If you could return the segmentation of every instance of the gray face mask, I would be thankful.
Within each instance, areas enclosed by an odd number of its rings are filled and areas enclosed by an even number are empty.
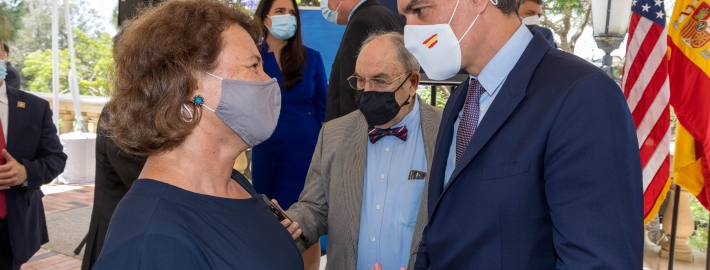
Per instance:
[[[255,82],[221,78],[211,73],[206,73],[222,81],[222,90],[220,102],[216,110],[211,109],[203,104],[200,104],[211,111],[245,141],[251,147],[258,145],[270,137],[275,129],[279,117],[281,105],[281,95],[277,80],[273,78],[265,82]]]

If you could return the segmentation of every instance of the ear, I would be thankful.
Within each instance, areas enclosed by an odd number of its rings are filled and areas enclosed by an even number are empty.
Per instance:
[[[488,7],[489,3],[492,7],[492,5],[489,0],[469,0],[472,5],[474,13],[475,14],[480,14],[484,12]]]
[[[411,84],[410,94],[415,94],[418,88],[421,76],[419,72],[417,71],[415,72],[413,72],[410,77],[409,80]]]

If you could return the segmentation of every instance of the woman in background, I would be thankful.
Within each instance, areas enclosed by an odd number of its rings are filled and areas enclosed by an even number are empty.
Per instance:
[[[262,0],[255,12],[255,19],[263,25],[265,33],[265,41],[262,45],[261,52],[265,72],[272,78],[276,78],[281,88],[282,104],[279,120],[273,135],[265,142],[253,148],[252,155],[252,177],[255,190],[277,200],[283,209],[287,209],[296,202],[303,188],[310,163],[318,138],[321,125],[325,118],[325,109],[327,84],[324,66],[319,52],[304,46],[301,34],[300,15],[295,0]],[[315,245],[303,254],[306,269],[318,269],[320,257],[320,245]]]

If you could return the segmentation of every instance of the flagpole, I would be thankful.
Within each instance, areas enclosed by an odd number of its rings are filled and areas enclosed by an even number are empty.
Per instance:
[[[668,263],[669,263],[668,270],[673,270],[674,261],[676,236],[677,232],[677,228],[679,200],[681,191],[679,186],[675,183],[674,201],[672,221],[671,232]]]
[[[59,65],[58,56],[59,52],[58,39],[58,5],[57,0],[53,0],[52,3],[52,81],[53,103],[53,118],[57,131],[57,135],[61,134],[60,133],[59,123]]]

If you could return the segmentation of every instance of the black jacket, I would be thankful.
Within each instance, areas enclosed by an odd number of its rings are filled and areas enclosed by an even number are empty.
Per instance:
[[[403,25],[398,16],[375,0],[367,0],[356,9],[349,21],[344,34],[338,51],[332,66],[328,89],[326,108],[326,121],[334,119],[347,114],[358,109],[355,103],[355,90],[350,87],[346,79],[354,74],[356,61],[361,45],[370,33],[380,30],[396,31],[403,34]]]
[[[94,202],[85,252],[82,264],[82,269],[91,269],[98,258],[103,246],[107,231],[111,218],[118,204],[128,191],[133,183],[138,177],[146,161],[146,157],[141,157],[130,155],[117,148],[113,142],[108,136],[101,123],[97,126],[95,187]],[[104,109],[100,118],[103,120],[109,119]]]

